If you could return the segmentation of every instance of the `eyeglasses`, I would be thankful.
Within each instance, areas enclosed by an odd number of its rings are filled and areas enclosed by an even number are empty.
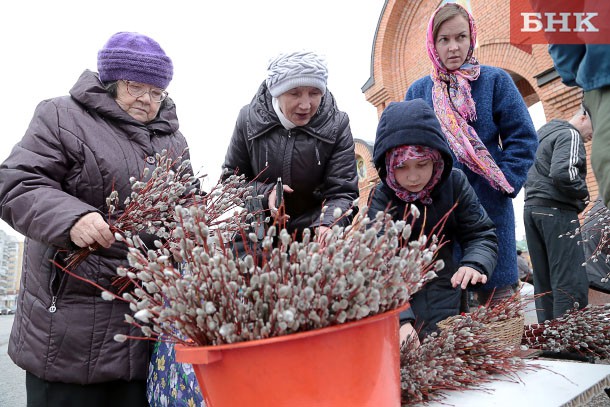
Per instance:
[[[152,88],[148,89],[147,86],[134,82],[126,80],[122,80],[126,85],[127,92],[133,97],[138,98],[148,93],[152,101],[159,103],[166,99],[168,92],[162,89],[158,88]]]

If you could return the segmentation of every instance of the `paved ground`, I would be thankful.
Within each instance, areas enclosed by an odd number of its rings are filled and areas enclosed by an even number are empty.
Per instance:
[[[14,364],[7,354],[9,336],[14,316],[10,315],[8,316],[2,315],[0,318],[0,407],[26,407],[25,380],[25,372]]]

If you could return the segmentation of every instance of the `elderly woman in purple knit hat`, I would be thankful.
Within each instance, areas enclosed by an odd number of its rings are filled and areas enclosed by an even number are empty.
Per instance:
[[[117,267],[126,264],[126,252],[115,240],[104,215],[108,213],[106,199],[115,188],[123,198],[131,192],[129,177],[140,178],[145,168],[155,168],[155,154],[165,150],[182,153],[188,144],[180,132],[175,107],[166,90],[173,76],[173,63],[156,41],[142,34],[120,31],[113,35],[98,53],[98,73],[85,70],[67,95],[39,103],[25,135],[0,167],[0,216],[26,238],[22,277],[17,310],[10,338],[8,353],[14,362],[26,370],[27,406],[146,406],[146,376],[150,351],[148,341],[117,342],[112,338],[117,334],[140,336],[136,329],[124,323],[124,314],[131,313],[127,303],[104,301],[95,288],[64,273],[56,264],[63,265],[70,250],[89,247],[93,252],[73,271],[112,291]]]
[[[319,239],[336,221],[332,214],[338,209],[344,214],[358,197],[357,175],[353,140],[347,114],[338,109],[333,96],[327,88],[328,71],[325,60],[316,53],[303,51],[280,54],[269,63],[267,76],[250,103],[241,109],[225,159],[223,167],[228,173],[236,172],[245,175],[248,180],[252,180],[257,194],[263,196],[262,207],[273,216],[277,216],[277,194],[281,189],[275,187],[278,179],[282,180],[282,200],[288,220],[287,229],[299,238],[304,229],[316,230]],[[351,221],[350,216],[339,219],[338,224],[348,225]],[[327,210],[322,213],[322,206],[328,206]]]

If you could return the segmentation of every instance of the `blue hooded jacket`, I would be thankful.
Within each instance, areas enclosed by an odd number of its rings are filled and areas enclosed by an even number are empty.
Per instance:
[[[450,279],[460,266],[469,266],[490,277],[496,265],[497,255],[497,241],[494,225],[481,205],[462,170],[452,168],[453,161],[451,153],[434,112],[426,102],[420,99],[410,101],[391,103],[384,111],[379,122],[374,146],[373,159],[381,180],[373,192],[369,207],[368,215],[371,219],[380,211],[388,210],[396,220],[401,219],[404,213],[409,213],[407,203],[398,198],[394,192],[386,183],[387,176],[385,159],[386,153],[396,147],[404,145],[416,145],[427,146],[439,151],[445,163],[442,176],[430,194],[432,202],[426,205],[419,201],[412,202],[420,211],[421,217],[415,222],[411,236],[418,237],[421,231],[429,237],[433,227],[456,205],[449,216],[441,233],[449,243],[439,249],[437,258],[444,260],[445,268],[438,272],[438,277],[431,281],[419,292],[414,295],[411,304],[416,316],[416,328],[420,319],[424,322],[420,335],[424,335],[435,329],[436,322],[459,312],[461,289],[451,287]],[[462,254],[461,258],[456,258],[454,249],[457,244],[461,247]]]

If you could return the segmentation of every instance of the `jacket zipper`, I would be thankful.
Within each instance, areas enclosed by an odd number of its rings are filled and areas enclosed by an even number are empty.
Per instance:
[[[51,313],[55,313],[57,310],[57,302],[58,298],[64,287],[66,280],[67,274],[63,273],[60,278],[59,284],[56,291],[53,288],[54,282],[56,278],[58,278],[59,273],[58,266],[52,263],[52,268],[53,274],[49,282],[49,291],[51,295],[51,303],[47,310]],[[56,252],[53,257],[54,262],[59,262],[61,256],[59,256],[60,252]]]
[[[55,313],[57,309],[56,305],[57,297],[58,296],[52,296],[51,306],[48,309],[49,312],[51,313]]]
[[[282,140],[280,144],[281,146],[283,143],[283,151],[282,156],[286,163],[287,162],[291,162],[291,157],[286,156],[288,152],[287,150],[290,143],[290,141]],[[282,164],[279,169],[279,172],[281,175],[283,182],[288,182],[289,178],[288,178],[287,174],[284,174],[284,165]],[[291,140],[292,133],[292,129],[287,129],[287,138]],[[294,145],[293,144],[293,148],[291,151],[295,150],[294,149]]]

